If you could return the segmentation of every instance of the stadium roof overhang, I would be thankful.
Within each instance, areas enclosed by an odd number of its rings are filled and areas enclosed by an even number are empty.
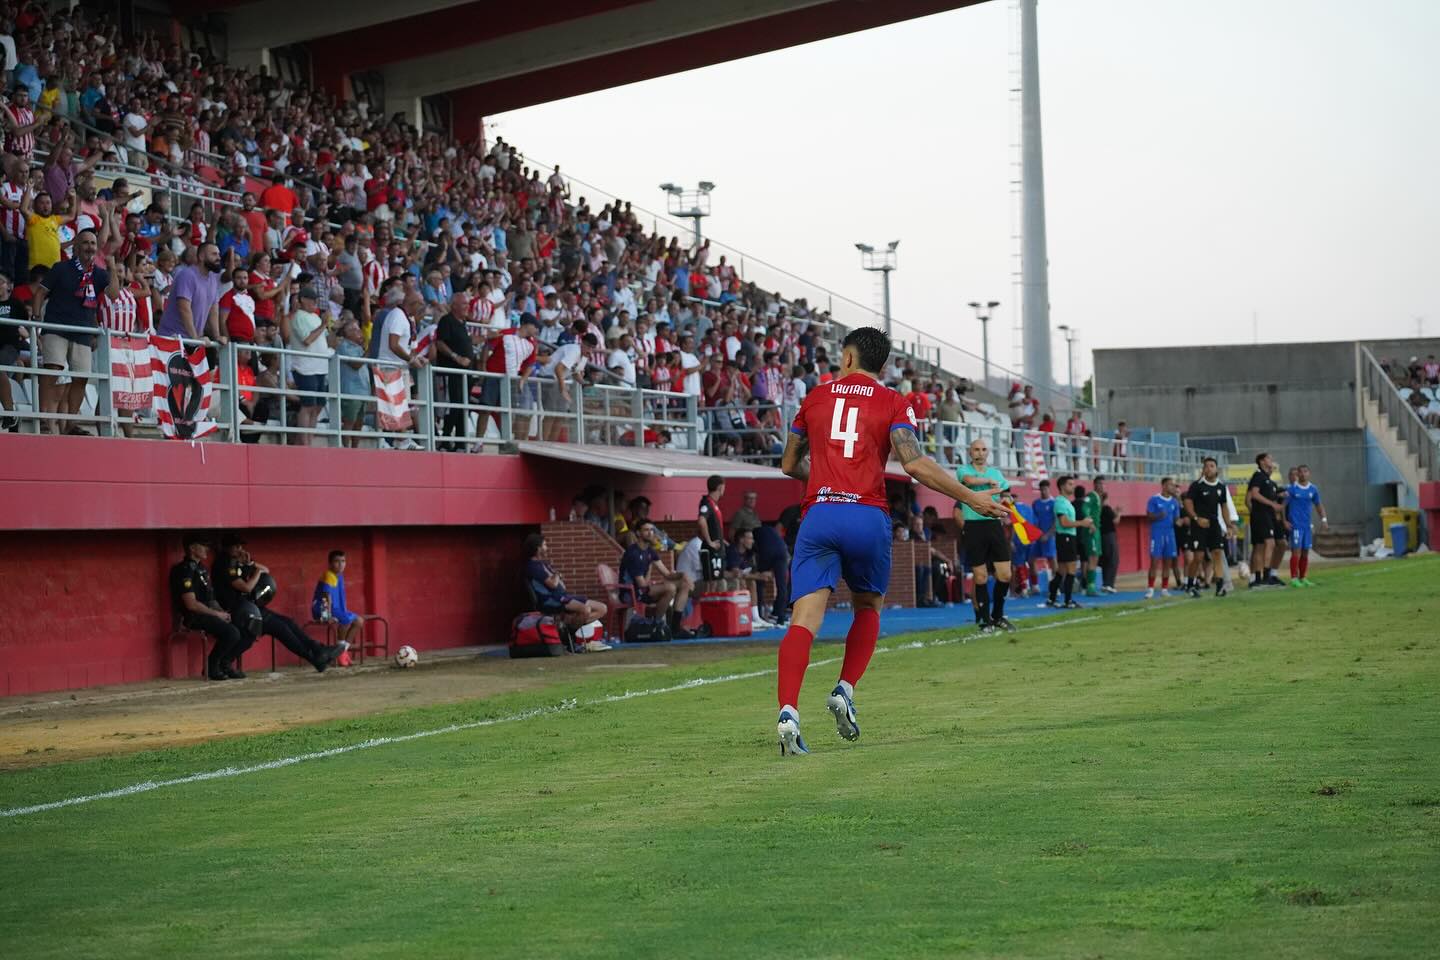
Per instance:
[[[676,451],[647,448],[584,445],[543,441],[521,441],[517,446],[522,454],[537,456],[651,476],[675,478],[702,478],[716,475],[733,479],[784,479],[784,474],[777,468],[738,461],[702,456]]]
[[[256,62],[261,50],[301,43],[308,49],[317,83],[338,90],[347,76],[361,71],[380,71],[384,77],[386,108],[406,110],[417,97],[450,93],[458,122],[539,103],[714,64],[971,5],[984,0],[796,0],[552,0],[542,4],[499,3],[494,0],[414,0],[398,5],[386,0],[348,0],[343,4],[308,4],[285,0],[189,0],[173,5],[178,17],[219,12],[225,19],[232,62]]]

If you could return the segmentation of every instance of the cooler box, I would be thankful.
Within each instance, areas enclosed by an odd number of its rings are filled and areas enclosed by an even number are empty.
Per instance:
[[[1406,555],[1408,544],[1408,529],[1404,523],[1394,523],[1387,530],[1388,538],[1391,542],[1394,556],[1398,558]]]
[[[700,618],[711,629],[713,636],[726,637],[751,636],[751,595],[747,589],[706,594],[699,598]]]

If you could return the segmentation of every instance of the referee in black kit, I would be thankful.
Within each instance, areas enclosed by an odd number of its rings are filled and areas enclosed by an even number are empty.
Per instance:
[[[1257,469],[1249,480],[1246,497],[1250,515],[1252,588],[1263,586],[1284,586],[1278,577],[1276,569],[1285,535],[1281,518],[1283,514],[1280,487],[1270,476],[1275,469],[1274,460],[1267,451],[1256,456]]]

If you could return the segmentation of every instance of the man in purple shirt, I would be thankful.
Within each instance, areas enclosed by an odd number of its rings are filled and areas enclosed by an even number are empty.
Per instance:
[[[228,339],[220,328],[218,314],[221,261],[218,247],[212,243],[204,243],[199,250],[199,262],[194,266],[185,267],[177,271],[167,304],[157,328],[158,333],[165,336],[199,339],[208,334],[224,344]]]

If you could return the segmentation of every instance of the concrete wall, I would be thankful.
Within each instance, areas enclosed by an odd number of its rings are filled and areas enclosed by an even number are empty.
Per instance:
[[[1281,469],[1308,462],[1335,524],[1360,526],[1368,533],[1379,526],[1374,516],[1379,505],[1413,500],[1415,493],[1376,479],[1394,474],[1372,461],[1375,454],[1359,421],[1356,394],[1354,341],[1318,343],[1104,350],[1094,352],[1097,406],[1102,420],[1179,431],[1184,436],[1235,436],[1239,448],[1233,462],[1243,463],[1264,449],[1275,455]],[[1376,357],[1407,361],[1410,356],[1440,355],[1440,339],[1364,341]]]

